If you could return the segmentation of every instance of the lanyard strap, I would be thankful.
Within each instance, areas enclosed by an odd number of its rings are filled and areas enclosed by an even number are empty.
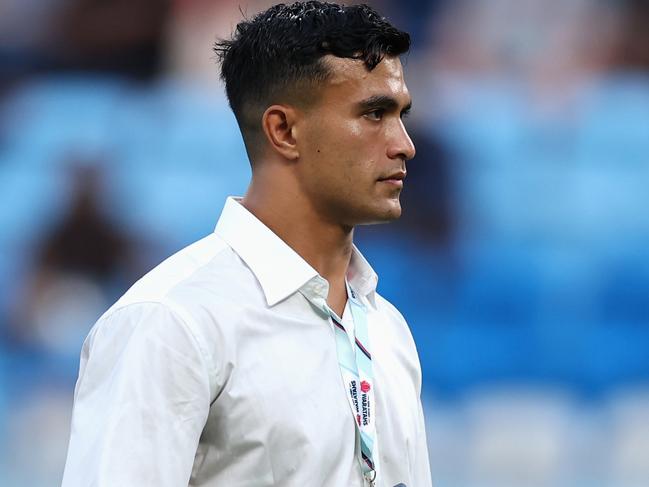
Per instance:
[[[373,487],[376,476],[376,468],[373,456],[375,434],[374,383],[367,319],[367,310],[357,297],[350,285],[346,282],[348,299],[354,324],[354,347],[351,343],[342,321],[332,309],[323,300],[318,307],[329,315],[334,328],[338,360],[348,399],[360,441],[360,450],[359,461],[365,480]]]

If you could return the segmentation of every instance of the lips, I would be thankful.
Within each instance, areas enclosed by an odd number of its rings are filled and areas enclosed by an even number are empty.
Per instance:
[[[403,181],[406,176],[406,171],[398,171],[380,179],[377,181],[389,183],[399,186],[403,186]]]
[[[379,179],[382,180],[387,180],[392,179],[401,180],[405,179],[406,175],[406,171],[397,171],[386,177]]]

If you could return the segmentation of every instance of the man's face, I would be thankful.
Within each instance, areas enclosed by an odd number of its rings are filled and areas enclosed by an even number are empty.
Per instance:
[[[401,213],[399,197],[403,186],[406,168],[405,162],[415,156],[415,149],[403,124],[402,117],[408,111],[411,101],[404,79],[400,60],[396,57],[387,57],[371,71],[367,70],[362,61],[328,56],[324,58],[332,75],[317,92],[317,101],[307,110],[296,126],[300,156],[298,167],[300,180],[304,190],[320,214],[334,223],[348,226],[389,221],[399,217]]]

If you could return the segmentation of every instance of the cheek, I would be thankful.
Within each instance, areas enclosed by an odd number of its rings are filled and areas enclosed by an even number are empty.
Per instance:
[[[361,138],[363,134],[362,125],[359,121],[352,121],[345,124],[344,128],[345,132],[349,137],[356,138]]]
[[[329,134],[328,138],[331,150],[330,153],[331,157],[336,159],[341,162],[359,169],[371,167],[377,158],[377,152],[379,149],[379,136],[364,126],[363,121],[349,121],[339,125]]]
[[[333,117],[312,125],[308,133],[308,138],[304,153],[305,159],[309,161],[310,170],[317,174],[322,185],[338,185],[341,192],[351,184],[359,185],[358,189],[375,180],[377,169],[377,163],[380,159],[380,139],[379,134],[374,133],[365,126],[362,120],[335,120]]]
[[[336,123],[323,124],[311,134],[311,141],[314,147],[318,149],[320,154],[325,153],[330,157],[340,159],[348,159],[358,153],[362,152],[363,145],[362,138],[363,132],[360,124],[353,122],[342,122]]]

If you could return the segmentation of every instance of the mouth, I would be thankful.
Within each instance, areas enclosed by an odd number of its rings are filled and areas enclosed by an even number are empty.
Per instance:
[[[379,182],[391,185],[398,188],[402,188],[404,183],[403,182],[406,176],[406,171],[398,171],[391,174],[386,177],[378,179],[378,183]]]

